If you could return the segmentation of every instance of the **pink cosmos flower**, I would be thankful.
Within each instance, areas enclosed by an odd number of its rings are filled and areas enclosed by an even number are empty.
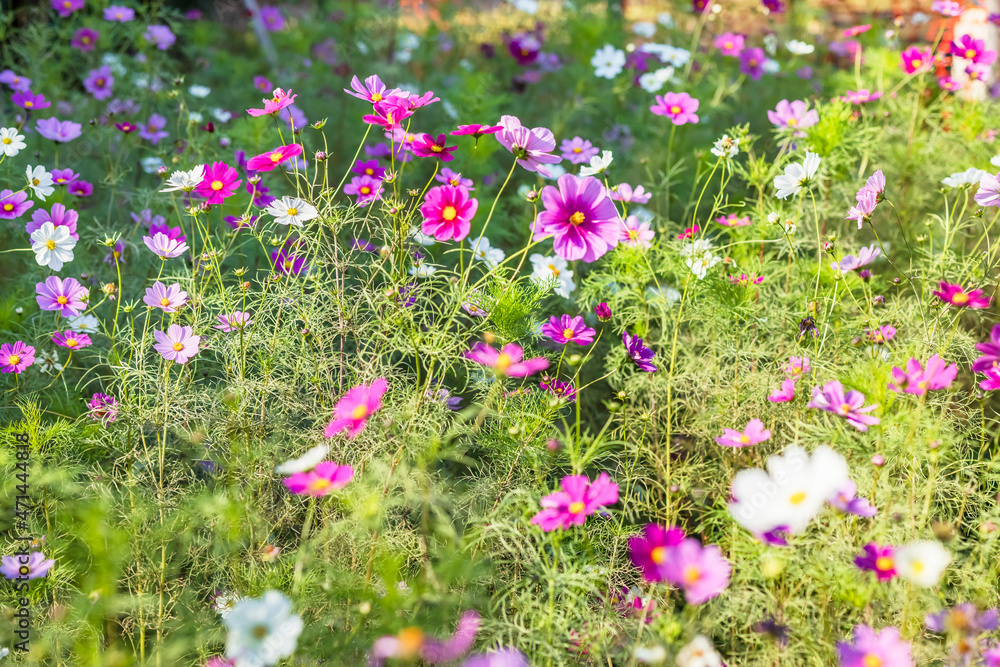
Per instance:
[[[881,249],[875,244],[860,249],[857,256],[851,255],[847,255],[838,262],[831,263],[831,269],[838,271],[843,275],[847,275],[852,270],[856,271],[871,263],[880,255]]]
[[[13,343],[14,344],[6,343],[0,345],[0,371],[7,373],[12,373],[19,374],[34,363],[34,358],[35,348],[27,345],[20,340]]]
[[[525,377],[537,373],[549,367],[549,361],[543,357],[534,358],[522,361],[523,351],[521,347],[513,343],[507,344],[499,351],[484,343],[476,343],[471,349],[465,352],[463,356],[475,362],[493,369],[498,376]]]
[[[934,0],[932,4],[931,10],[947,17],[955,17],[960,16],[963,12],[961,4],[954,0]]]
[[[242,330],[253,323],[249,313],[241,311],[235,311],[229,315],[224,313],[217,316],[218,324],[213,327],[225,333]]]
[[[863,625],[854,627],[853,642],[838,642],[837,646],[840,659],[840,667],[871,667],[875,665],[882,667],[913,667],[910,644],[902,639],[898,629],[891,626],[878,631]]]
[[[199,352],[200,336],[194,335],[192,327],[171,324],[168,328],[166,333],[158,330],[154,331],[155,344],[154,349],[161,354],[165,360],[183,364]]]
[[[776,403],[789,402],[793,400],[795,396],[796,379],[787,379],[782,382],[780,388],[776,389],[767,397],[770,402]]]
[[[620,236],[619,217],[615,206],[607,197],[604,186],[595,177],[580,178],[571,174],[566,174],[557,179],[558,188],[551,186],[544,187],[541,194],[544,210],[538,214],[534,227],[534,239],[538,240],[553,236],[553,246],[557,255],[569,261],[580,260],[594,262],[619,243]]]
[[[958,369],[956,364],[946,365],[945,361],[935,354],[927,360],[925,368],[917,359],[912,358],[907,362],[906,371],[894,366],[892,370],[892,381],[888,385],[889,390],[924,396],[928,391],[944,389],[948,388],[957,376]]]
[[[344,194],[357,196],[356,204],[360,207],[367,206],[370,202],[381,199],[382,187],[382,180],[365,175],[366,176],[352,177],[351,182],[343,187]]]
[[[777,103],[775,111],[768,110],[767,114],[770,121],[779,129],[792,129],[797,137],[807,136],[801,130],[815,125],[819,120],[818,111],[814,109],[809,110],[805,101],[799,100],[789,101],[785,99]]]
[[[964,70],[969,81],[984,81],[988,78],[990,71],[990,66],[986,65],[970,64]]]
[[[423,220],[421,228],[424,234],[431,235],[438,241],[461,241],[469,234],[471,221],[478,209],[478,200],[470,197],[467,189],[463,186],[442,185],[429,189],[420,210]]]
[[[118,403],[115,397],[101,393],[94,393],[91,399],[88,403],[88,417],[96,421],[100,421],[105,426],[116,421],[118,416]]]
[[[79,237],[77,230],[78,215],[76,211],[67,208],[62,204],[54,203],[49,212],[42,209],[38,209],[33,212],[31,221],[26,224],[25,229],[29,235],[41,228],[44,223],[51,222],[54,227],[65,226],[69,231],[69,235],[79,242]]]
[[[896,328],[890,324],[883,325],[873,330],[866,330],[865,337],[870,343],[877,344],[884,344],[893,339],[893,338],[897,332]]]
[[[677,546],[686,538],[683,529],[675,527],[664,528],[655,524],[648,524],[644,527],[642,536],[634,536],[629,539],[630,556],[634,565],[640,569],[645,580],[652,583],[664,581],[667,577],[664,567],[669,551]]]
[[[377,75],[373,75],[366,78],[363,85],[357,76],[353,77],[350,85],[353,90],[344,89],[345,92],[354,97],[374,104],[380,102],[386,97],[399,93],[398,89],[387,90],[386,86]]]
[[[456,662],[472,648],[479,629],[480,617],[476,611],[468,611],[463,614],[459,621],[456,631],[450,638],[442,640],[427,636],[421,629],[414,627],[405,628],[396,635],[382,636],[373,643],[367,667],[383,667],[390,658],[409,664],[418,663],[427,665],[448,664]],[[496,664],[491,660],[474,659],[463,663],[464,667],[474,664],[478,667],[526,667],[526,663],[515,662],[519,653],[505,651],[488,656],[500,656],[502,660],[513,660]]]
[[[27,193],[23,191],[14,192],[8,189],[5,189],[0,192],[0,219],[15,219],[27,211],[34,205],[34,201],[27,198]]]
[[[181,239],[171,238],[163,233],[158,232],[152,236],[144,236],[143,240],[146,246],[163,260],[174,258],[182,254],[188,247],[181,236]]]
[[[640,222],[636,215],[628,215],[623,222],[623,226],[620,231],[620,242],[624,245],[630,247],[639,247],[648,248],[652,246],[651,242],[656,233],[650,229],[650,222]]]
[[[247,169],[250,171],[259,171],[263,172],[273,170],[279,165],[292,158],[301,155],[303,151],[302,144],[294,144],[280,146],[266,153],[261,154],[249,159],[247,163]]]
[[[447,134],[439,134],[436,138],[431,135],[426,133],[421,133],[414,141],[412,147],[412,153],[418,157],[431,157],[436,158],[443,162],[447,162],[455,159],[452,153],[457,150],[458,146],[446,146]]]
[[[591,158],[597,155],[601,151],[589,141],[577,136],[571,140],[565,139],[560,145],[561,157],[573,164],[588,164]]]
[[[871,92],[867,89],[862,89],[855,91],[847,90],[842,100],[854,104],[858,104],[858,105],[877,100],[882,96],[882,92]]]
[[[957,40],[952,41],[950,47],[950,51],[953,56],[959,57],[977,64],[988,65],[992,63],[996,58],[996,52],[987,49],[984,41],[975,38],[967,34],[962,36]]]
[[[371,125],[377,125],[389,130],[402,129],[401,122],[413,115],[413,110],[407,100],[397,95],[392,95],[373,105],[373,113],[362,116],[363,121]]]
[[[378,160],[373,160],[367,161],[357,160],[351,171],[360,176],[368,176],[376,179],[383,180],[385,176],[385,169],[379,165]],[[446,169],[441,171],[451,171]]]
[[[719,547],[712,545],[705,547],[696,538],[687,538],[674,547],[668,550],[662,568],[666,580],[684,590],[687,604],[701,604],[721,594],[728,586],[731,569],[730,563],[722,556]]]
[[[759,419],[755,418],[749,422],[742,433],[733,429],[728,428],[724,428],[724,435],[715,438],[715,441],[722,446],[738,448],[754,445],[767,440],[771,438],[771,432],[764,428],[763,422]]]
[[[270,99],[261,99],[264,105],[264,109],[248,109],[247,112],[252,116],[257,117],[265,115],[274,115],[292,104],[297,96],[297,94],[292,94],[291,90],[285,91],[279,88],[275,88]]]
[[[582,345],[586,345],[592,342],[596,331],[586,326],[581,316],[571,317],[568,313],[558,317],[552,316],[541,328],[541,333],[560,345],[566,345],[572,342]]]
[[[70,121],[61,121],[54,117],[47,119],[37,119],[35,126],[40,135],[55,142],[64,143],[69,142],[81,136],[82,132],[82,128],[81,124]]]
[[[683,125],[689,123],[699,123],[699,118],[697,114],[700,102],[684,92],[680,93],[669,92],[662,96],[655,96],[656,104],[650,106],[650,110],[653,114],[668,117],[676,125]]]
[[[751,222],[749,216],[738,217],[735,213],[731,213],[726,216],[722,216],[715,218],[715,222],[726,227],[735,227],[750,226]]]
[[[857,567],[863,570],[874,572],[880,582],[888,581],[896,576],[894,557],[894,549],[891,545],[881,546],[876,543],[868,543],[863,547],[864,553],[855,557],[854,561]]]
[[[468,191],[475,191],[474,183],[471,179],[463,177],[461,173],[455,172],[447,167],[443,167],[439,174],[434,177],[435,181],[448,185],[465,187]]]
[[[58,311],[62,317],[74,317],[80,314],[85,308],[89,292],[88,288],[84,287],[75,279],[70,277],[64,280],[56,276],[51,276],[44,281],[36,284],[36,300],[41,310],[52,311]]]
[[[714,41],[714,47],[718,49],[725,56],[737,57],[743,49],[745,40],[744,36],[736,33],[726,32],[716,37]]]
[[[194,193],[207,199],[208,204],[220,204],[227,198],[233,195],[242,182],[242,179],[238,179],[239,173],[236,169],[223,162],[214,162],[210,168],[206,167],[203,179],[195,189]]]
[[[544,165],[558,163],[563,159],[559,156],[551,155],[556,146],[554,135],[549,129],[540,127],[528,128],[523,127],[519,119],[513,116],[506,115],[501,117],[500,124],[502,129],[495,134],[498,142],[514,155],[518,164],[526,170],[538,173],[549,177],[550,173]]]
[[[787,377],[796,381],[812,370],[810,359],[806,357],[791,356],[786,364],[782,364],[782,369],[786,374]]]
[[[940,88],[952,92],[962,90],[964,87],[964,83],[949,76],[941,76],[937,81]]]
[[[872,25],[870,24],[865,24],[863,25],[859,25],[848,28],[843,31],[843,37],[854,37],[867,31],[871,29]]]
[[[982,371],[986,378],[980,381],[979,388],[984,391],[994,391],[1000,389],[1000,368],[990,368]]]
[[[677,240],[686,240],[691,238],[695,235],[699,233],[700,229],[699,225],[695,225],[690,228],[685,228],[683,232],[677,235]]]
[[[542,498],[540,504],[542,508],[531,520],[532,524],[540,526],[543,531],[548,532],[555,530],[584,525],[587,517],[603,507],[617,503],[619,498],[619,486],[611,481],[607,473],[602,472],[592,483],[585,475],[571,475],[564,477],[561,483],[562,491],[555,492]]]
[[[0,560],[0,571],[8,580],[16,580],[23,577],[29,579],[44,577],[56,562],[52,559],[46,559],[43,552],[33,552],[27,555],[3,556]]]
[[[995,175],[987,173],[980,178],[979,189],[974,197],[977,204],[986,207],[995,207],[1000,206],[1000,173]]]
[[[729,282],[734,285],[738,285],[742,287],[748,287],[751,285],[757,285],[763,282],[765,276],[757,276],[749,275],[745,273],[741,273],[740,275],[734,275],[726,276]]]
[[[459,125],[457,129],[449,133],[454,136],[472,136],[477,140],[482,136],[489,134],[494,134],[505,128],[501,125],[493,125],[493,126],[477,124],[471,124],[467,125]]]
[[[845,419],[854,427],[863,432],[867,431],[869,425],[879,424],[880,420],[876,417],[864,414],[876,409],[877,405],[862,407],[865,399],[864,395],[860,392],[852,390],[845,393],[840,381],[834,380],[827,383],[823,388],[813,387],[812,398],[806,407],[820,409],[832,413]]]
[[[766,56],[764,50],[758,47],[746,48],[739,54],[740,72],[754,80],[758,80],[764,75],[764,64],[766,61]]]
[[[288,488],[291,493],[316,497],[324,496],[347,485],[354,478],[354,468],[349,465],[339,465],[330,461],[323,461],[310,470],[293,474],[283,479],[282,483]]]
[[[64,332],[57,332],[51,336],[52,342],[58,346],[67,348],[71,350],[82,349],[91,345],[92,341],[87,334],[69,330]]]
[[[151,308],[159,308],[166,313],[170,313],[175,312],[185,304],[187,300],[187,293],[181,289],[181,285],[177,283],[167,286],[158,280],[153,286],[146,289],[143,300],[145,304]]]
[[[643,204],[648,203],[653,193],[646,192],[641,184],[633,188],[629,183],[620,183],[616,188],[608,191],[608,197],[613,200],[622,202]]]
[[[913,74],[929,70],[933,62],[933,52],[929,49],[921,49],[915,46],[912,46],[901,53],[901,66],[906,74]]]
[[[365,428],[368,418],[382,407],[382,398],[388,387],[386,378],[378,378],[369,385],[360,384],[353,387],[340,399],[334,407],[334,414],[324,430],[324,436],[329,439],[345,431],[348,438],[353,438],[360,434]]]
[[[990,297],[986,296],[982,290],[965,290],[959,285],[949,283],[945,281],[940,281],[939,285],[940,289],[932,292],[933,295],[955,307],[978,309],[984,309],[989,307],[991,301]]]

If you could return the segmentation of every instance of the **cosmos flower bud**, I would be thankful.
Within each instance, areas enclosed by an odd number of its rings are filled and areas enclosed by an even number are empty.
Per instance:
[[[871,459],[872,464],[877,467],[881,467],[885,465],[886,461],[884,457],[880,454],[874,454]]]
[[[157,174],[162,177],[168,176],[169,170],[165,165],[160,165],[157,170]]]
[[[315,154],[315,160],[319,162],[325,161],[327,158],[327,154],[323,151],[317,151]]]

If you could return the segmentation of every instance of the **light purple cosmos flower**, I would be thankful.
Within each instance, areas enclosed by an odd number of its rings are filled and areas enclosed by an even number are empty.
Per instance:
[[[164,260],[174,258],[182,254],[188,247],[183,240],[173,239],[162,233],[157,233],[151,237],[144,235],[143,240],[147,247]]]
[[[34,363],[35,348],[26,344],[20,340],[13,343],[14,344],[6,343],[0,345],[0,372],[19,374]]]
[[[562,158],[573,164],[588,164],[591,158],[597,155],[601,151],[589,141],[577,136],[570,140],[563,140],[559,147]]]
[[[110,67],[106,65],[89,72],[83,83],[84,88],[97,100],[104,100],[111,96],[114,79]]]
[[[15,219],[24,213],[34,205],[34,201],[28,199],[26,192],[22,190],[17,192],[6,189],[0,192],[0,219]]]
[[[217,318],[219,324],[214,326],[214,328],[226,333],[237,331],[244,329],[248,326],[253,323],[249,313],[239,311],[235,311],[230,314],[220,314]]]
[[[104,9],[103,14],[104,19],[108,21],[119,22],[128,22],[133,20],[135,16],[134,10],[128,7],[112,5]]]
[[[854,629],[852,642],[838,642],[837,646],[840,660],[840,667],[871,667],[875,665],[879,667],[914,667],[910,644],[902,639],[898,629],[891,626],[878,631],[863,625],[858,625]]]
[[[285,26],[285,20],[279,8],[272,6],[262,6],[260,9],[260,17],[266,29],[270,31],[281,31]]]
[[[169,136],[169,133],[164,130],[168,121],[160,114],[152,113],[147,123],[138,123],[140,129],[139,134],[140,137],[149,141],[154,145],[158,144],[160,140]]]
[[[974,197],[977,204],[986,207],[996,207],[1000,206],[1000,173],[994,175],[990,174],[986,174],[981,177],[979,188]]]
[[[25,229],[29,235],[41,228],[44,223],[50,222],[56,227],[64,226],[68,228],[70,236],[79,242],[79,237],[77,230],[78,215],[76,211],[66,208],[63,204],[54,203],[49,211],[42,209],[38,209],[33,212],[31,221],[26,224]],[[0,210],[3,206],[2,201],[0,198]]]
[[[0,72],[0,82],[8,86],[11,90],[24,92],[30,90],[31,83],[31,79],[16,74],[11,70],[7,69]]]
[[[81,285],[76,279],[69,277],[64,280],[56,276],[51,276],[44,281],[36,284],[36,300],[40,308],[47,311],[58,311],[62,317],[78,316],[85,308],[87,299],[89,295],[89,289]]]
[[[522,126],[520,120],[513,116],[506,115],[501,117],[500,124],[502,128],[495,136],[500,144],[514,155],[518,164],[527,170],[549,176],[550,172],[544,165],[559,163],[563,158],[550,154],[556,148],[556,143],[553,133],[547,128],[538,127],[529,129]]]
[[[719,49],[720,53],[725,56],[737,57],[741,53],[744,47],[745,39],[743,35],[730,32],[726,32],[716,37],[713,44],[715,48]]]
[[[176,41],[176,37],[167,25],[149,25],[143,36],[147,42],[156,46],[158,50],[165,51],[169,49]]]
[[[744,49],[739,56],[741,72],[754,80],[759,80],[762,76],[764,72],[764,64],[766,60],[766,56],[764,50],[758,47]]]
[[[581,316],[571,317],[568,313],[558,317],[552,316],[541,328],[541,333],[559,344],[565,345],[572,342],[582,345],[586,345],[592,342],[596,331],[586,326]]]
[[[74,172],[70,167],[66,169],[53,169],[51,172],[52,180],[54,185],[67,185],[73,181],[79,179],[80,175]]]
[[[571,174],[565,174],[557,180],[558,187],[546,186],[541,193],[544,210],[539,213],[534,225],[534,239],[539,240],[552,236],[554,249],[557,255],[569,261],[580,260],[594,262],[619,243],[620,235],[619,216],[614,204],[607,198],[605,187],[595,177],[580,178]]]
[[[870,425],[880,424],[880,420],[876,417],[864,414],[876,409],[877,405],[862,407],[865,399],[864,395],[859,391],[851,390],[845,393],[842,384],[836,380],[832,380],[822,387],[813,387],[812,398],[807,407],[819,409],[832,413],[845,419],[853,426],[864,433]]]
[[[768,110],[767,114],[770,121],[780,129],[789,129],[794,130],[794,137],[806,137],[805,133],[800,131],[816,124],[819,120],[818,111],[814,109],[808,110],[806,101],[798,100],[789,102],[786,98],[777,103],[776,110]]]
[[[194,334],[191,327],[171,324],[166,332],[160,331],[154,331],[155,344],[154,349],[162,355],[165,360],[183,364],[198,353],[200,337]]]
[[[862,517],[869,517],[877,515],[878,511],[866,498],[857,496],[857,485],[849,479],[828,502],[834,507],[843,513],[852,514]]]
[[[461,667],[530,667],[526,656],[518,650],[513,648],[504,648],[497,651],[486,654],[478,654],[470,656],[462,663]]]
[[[435,181],[456,187],[461,186],[470,191],[475,191],[474,183],[471,179],[463,177],[461,173],[456,172],[445,166],[436,177],[435,175]]]
[[[43,552],[33,552],[29,554],[16,554],[12,556],[3,556],[0,560],[0,572],[9,580],[25,579],[33,579],[45,576],[55,563],[54,559],[46,559]]]
[[[46,138],[57,142],[64,143],[69,142],[81,136],[82,125],[71,121],[61,121],[54,117],[46,119],[40,119],[36,120],[36,129],[40,135]]]
[[[623,333],[622,339],[625,346],[627,355],[635,364],[639,370],[646,372],[654,372],[658,368],[650,362],[655,355],[653,350],[644,346],[643,341],[638,335],[631,335],[627,331]]]
[[[1000,627],[1000,610],[995,608],[986,610],[980,613],[974,604],[966,602],[957,604],[952,609],[945,609],[935,614],[927,614],[925,618],[925,627],[933,632],[942,633],[951,632],[956,634],[976,636],[984,632],[991,632]]]
[[[99,38],[99,32],[90,28],[84,27],[76,31],[71,41],[71,46],[78,49],[83,52],[91,51],[95,49]]]
[[[51,102],[46,101],[44,95],[40,94],[34,94],[30,90],[26,91],[19,91],[14,93],[12,100],[15,105],[28,110],[37,110],[47,108],[51,106]]]
[[[920,396],[924,395],[929,391],[948,388],[957,376],[958,369],[956,364],[947,365],[945,361],[935,354],[927,360],[925,368],[916,358],[911,358],[907,363],[905,371],[897,367],[892,368],[892,382],[888,383],[888,388],[893,391],[899,391]]]
[[[608,191],[609,198],[615,201],[620,201],[630,203],[645,204],[650,200],[652,193],[646,192],[641,184],[633,188],[629,183],[621,183],[614,189]]]
[[[848,274],[852,269],[856,271],[871,263],[880,255],[881,250],[875,243],[871,245],[860,249],[857,256],[851,255],[847,255],[838,262],[831,263],[831,269],[838,271],[843,275]]]
[[[181,285],[177,283],[167,286],[158,280],[150,287],[146,289],[143,299],[144,303],[151,308],[158,308],[167,313],[175,312],[187,302],[187,293],[181,289]]]

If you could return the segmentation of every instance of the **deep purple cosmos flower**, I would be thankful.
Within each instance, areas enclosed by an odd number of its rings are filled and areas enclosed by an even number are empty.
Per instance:
[[[284,17],[279,8],[267,5],[260,7],[260,18],[265,28],[269,31],[281,31],[286,25]]]
[[[611,481],[607,473],[602,472],[592,483],[585,475],[570,475],[563,478],[561,482],[562,490],[543,497],[540,503],[542,509],[531,519],[531,523],[539,526],[545,533],[560,529],[566,529],[572,526],[583,526],[588,517],[603,507],[617,503],[619,498],[619,486]]]
[[[95,49],[99,38],[99,32],[90,28],[84,27],[76,31],[71,41],[71,46],[83,52],[91,51]]]
[[[837,646],[840,659],[840,667],[871,667],[875,665],[882,667],[913,667],[910,644],[902,639],[898,629],[891,626],[878,631],[863,625],[858,625],[854,629],[852,642],[838,642]]]
[[[297,251],[296,246],[293,244],[286,248],[282,248],[271,253],[271,259],[276,271],[284,275],[298,276],[309,268],[304,255]]]
[[[200,336],[194,335],[192,327],[171,324],[165,332],[157,330],[153,332],[156,342],[153,347],[166,361],[170,361],[180,364],[184,364],[199,351]]]
[[[607,304],[602,302],[593,308],[594,312],[597,317],[601,322],[605,322],[609,321],[612,317],[612,312],[610,308]]]
[[[545,375],[539,385],[540,388],[549,392],[571,403],[576,401],[576,390],[572,383],[567,381],[551,378]]]
[[[87,416],[96,421],[100,421],[105,426],[117,420],[118,416],[118,403],[115,397],[101,393],[94,393],[91,399],[88,403],[89,410]]]
[[[638,335],[631,335],[627,331],[623,333],[623,343],[625,346],[627,355],[635,364],[640,371],[649,372],[657,371],[657,367],[650,362],[655,355],[654,351],[644,346],[643,341]]]
[[[605,188],[595,177],[580,178],[571,174],[565,174],[557,180],[558,187],[546,186],[541,193],[544,210],[539,213],[534,225],[534,237],[536,241],[553,236],[553,246],[557,255],[569,261],[580,260],[594,262],[617,245],[620,239],[619,218],[616,207],[607,196]]]
[[[51,6],[61,17],[66,18],[76,11],[84,7],[84,0],[51,0]]]
[[[841,383],[834,379],[822,387],[813,387],[812,398],[807,407],[819,409],[829,412],[845,419],[854,427],[863,432],[868,430],[868,426],[878,424],[880,420],[876,417],[864,414],[876,409],[877,405],[862,407],[865,400],[864,394],[854,390],[845,393]]]
[[[516,34],[508,40],[507,46],[509,52],[520,65],[525,66],[533,64],[538,59],[542,44],[538,36],[533,32],[522,32]]]
[[[26,344],[20,340],[13,343],[14,344],[6,343],[0,345],[0,372],[19,374],[34,363],[35,348]]]
[[[74,317],[80,315],[86,306],[86,301],[89,295],[89,290],[72,277],[62,279],[57,276],[51,276],[44,281],[36,284],[36,300],[41,310],[59,312],[62,317]]]
[[[890,580],[898,574],[895,569],[894,550],[892,546],[881,546],[876,543],[869,543],[864,546],[864,553],[855,557],[854,562],[859,569],[876,573],[878,581],[882,582]]]
[[[105,65],[97,69],[91,70],[83,81],[83,85],[86,91],[91,93],[96,100],[104,100],[111,96],[114,79],[110,67]]]
[[[364,161],[362,160],[357,160],[351,170],[352,172],[361,176],[368,176],[382,181],[385,177],[386,169],[380,166],[377,160]],[[441,180],[437,176],[435,180]]]
[[[44,95],[40,94],[36,95],[29,90],[15,92],[12,97],[12,101],[17,106],[29,110],[37,110],[47,108],[51,106],[50,102],[46,101]]]
[[[699,118],[697,114],[700,102],[684,92],[680,93],[669,92],[661,96],[657,94],[655,98],[656,104],[650,106],[650,110],[653,114],[668,117],[674,125],[683,125],[689,123],[699,123]]]
[[[543,324],[541,328],[541,333],[560,345],[566,345],[572,342],[581,345],[586,345],[592,342],[596,331],[586,326],[581,316],[571,317],[568,313],[558,317],[552,316],[549,321]]]
[[[681,543],[685,538],[685,534],[682,529],[675,527],[664,528],[655,524],[648,524],[644,527],[642,536],[634,536],[629,539],[629,546],[631,559],[634,565],[640,569],[645,580],[649,582],[657,582],[664,581],[666,577],[663,567],[667,559],[668,551]]]
[[[530,128],[522,127],[520,120],[513,116],[504,115],[500,121],[501,130],[497,132],[495,136],[500,144],[514,155],[518,164],[528,171],[536,172],[548,177],[550,173],[544,164],[557,164],[563,158],[550,154],[556,148],[556,143],[553,133],[549,129],[540,127]]]
[[[759,80],[762,76],[764,72],[764,64],[766,60],[766,56],[764,50],[758,47],[744,49],[739,55],[740,65],[740,69],[742,73],[754,80]]]
[[[498,376],[525,377],[541,371],[549,367],[549,361],[543,357],[534,358],[522,361],[523,351],[521,347],[513,343],[507,344],[499,351],[484,343],[476,343],[471,349],[465,352],[463,356],[482,365],[493,369]]]
[[[54,559],[46,559],[43,552],[34,552],[25,555],[3,556],[0,560],[0,571],[8,580],[27,579],[33,579],[45,576],[55,563]]]
[[[68,193],[78,197],[89,197],[93,192],[93,186],[88,182],[81,180],[76,180],[67,185],[67,191]]]
[[[61,121],[54,117],[47,119],[40,119],[36,120],[36,129],[40,135],[46,138],[57,142],[64,143],[71,141],[77,138],[81,135],[82,126],[78,123],[70,121]]]

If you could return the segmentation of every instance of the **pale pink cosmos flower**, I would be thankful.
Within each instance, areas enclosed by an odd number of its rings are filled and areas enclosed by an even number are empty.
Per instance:
[[[849,209],[846,220],[853,220],[857,222],[859,231],[862,228],[864,222],[870,220],[877,206],[876,194],[865,188],[863,188],[856,194],[857,203]]]
[[[338,434],[346,432],[347,438],[353,438],[360,434],[365,428],[368,418],[382,407],[382,397],[386,393],[388,386],[385,378],[378,378],[369,385],[360,384],[353,387],[340,399],[334,407],[334,415],[324,430],[324,437],[331,438]]]
[[[865,414],[876,409],[878,405],[863,406],[865,399],[864,394],[853,389],[845,393],[843,387],[839,381],[833,380],[821,388],[817,386],[812,389],[812,398],[807,407],[819,409],[829,412],[843,418],[849,423],[860,431],[864,432],[868,430],[868,426],[878,424],[880,420],[876,417]]]
[[[283,479],[282,483],[294,494],[321,497],[346,486],[354,478],[354,468],[349,465],[339,465],[330,461],[323,461],[310,470],[293,474]]]
[[[286,92],[280,88],[275,88],[270,99],[266,98],[262,100],[264,107],[263,109],[248,109],[247,112],[252,116],[257,117],[265,115],[274,115],[292,104],[297,95],[292,93],[290,89]]]
[[[155,343],[153,348],[162,355],[165,360],[180,364],[184,364],[199,351],[200,336],[194,335],[192,327],[171,324],[165,332],[158,330],[154,332]]]
[[[818,110],[808,109],[806,101],[800,100],[790,101],[784,98],[776,106],[775,110],[767,110],[768,119],[779,129],[792,129],[796,137],[806,137],[802,130],[812,126],[819,122]]]
[[[795,396],[796,380],[792,379],[785,379],[781,384],[780,388],[776,389],[767,397],[770,402],[777,403],[789,402],[793,400]]]
[[[633,188],[629,183],[621,183],[614,189],[608,190],[608,197],[613,200],[629,203],[645,204],[650,200],[652,193],[646,192],[641,184]]]
[[[216,317],[219,324],[215,325],[214,328],[226,333],[237,331],[244,329],[254,322],[250,317],[250,313],[239,311],[235,311],[230,314],[221,314]]]
[[[145,304],[151,308],[160,308],[166,313],[170,313],[175,312],[185,304],[187,300],[187,293],[181,289],[181,285],[177,283],[167,286],[158,280],[154,285],[146,289],[143,300]]]
[[[667,549],[665,559],[661,567],[667,580],[685,591],[685,598],[688,604],[701,604],[719,595],[728,587],[731,570],[731,564],[723,557],[719,548],[715,545],[703,546],[700,541],[694,538],[686,538],[676,546]]]
[[[146,246],[163,260],[174,258],[182,254],[188,247],[183,240],[176,239],[172,239],[165,234],[157,232],[154,236],[144,236],[143,240]]]
[[[630,247],[639,247],[648,248],[652,246],[651,242],[655,235],[655,231],[651,230],[649,222],[640,222],[636,215],[630,215],[625,218],[621,231],[620,238],[620,244]]]
[[[889,390],[923,396],[929,391],[948,388],[957,376],[958,369],[956,364],[947,365],[945,361],[935,354],[927,360],[925,368],[916,358],[911,358],[907,363],[905,371],[897,367],[892,368],[892,381],[888,385]]]
[[[513,116],[503,115],[499,123],[502,128],[495,136],[500,144],[514,155],[518,164],[526,170],[549,176],[551,172],[543,165],[554,164],[561,162],[562,157],[550,154],[556,147],[556,143],[553,133],[549,129],[540,127],[530,128],[523,127],[519,119]]]
[[[1000,206],[1000,173],[994,174],[985,173],[981,178],[979,188],[974,197],[977,204],[984,207],[995,207]]]
[[[810,359],[806,357],[791,356],[786,364],[782,365],[782,370],[785,372],[787,377],[796,381],[812,370]]]
[[[874,261],[880,255],[881,251],[875,243],[871,245],[860,249],[857,256],[851,255],[847,255],[838,262],[831,263],[831,269],[845,275],[854,270],[858,270]]]
[[[714,439],[721,446],[740,448],[753,445],[758,444],[771,438],[771,432],[765,428],[763,422],[759,419],[755,418],[748,423],[743,432],[728,428],[724,428],[724,434]]]
[[[540,526],[547,533],[557,529],[565,529],[571,526],[582,526],[586,521],[587,517],[603,507],[617,503],[619,498],[619,486],[611,481],[607,473],[602,472],[592,483],[585,475],[572,475],[564,477],[561,482],[562,490],[543,497],[540,503],[542,510],[531,519],[532,524]]]
[[[537,373],[549,367],[549,361],[543,357],[534,358],[522,361],[523,351],[521,347],[513,343],[507,344],[499,351],[484,343],[477,343],[473,348],[465,352],[463,356],[482,365],[492,368],[498,376],[525,377]]]
[[[751,226],[751,221],[749,216],[738,217],[735,213],[731,213],[726,216],[722,216],[715,218],[715,222],[725,227],[734,227]]]

